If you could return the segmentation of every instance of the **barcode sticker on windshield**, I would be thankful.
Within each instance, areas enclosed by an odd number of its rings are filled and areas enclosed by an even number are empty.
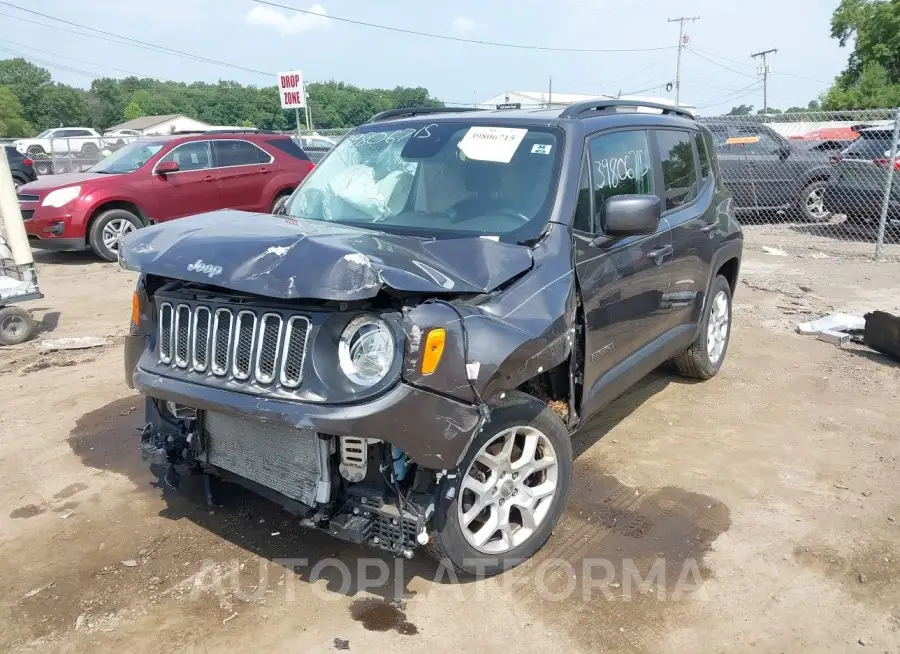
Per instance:
[[[484,127],[471,127],[460,141],[458,145],[459,150],[469,159],[505,163],[509,163],[527,133],[528,129],[518,128]]]
[[[539,154],[546,155],[550,154],[553,145],[547,144],[533,144],[531,151],[532,154]]]

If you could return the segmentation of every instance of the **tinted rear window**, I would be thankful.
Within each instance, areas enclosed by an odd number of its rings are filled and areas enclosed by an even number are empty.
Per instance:
[[[845,156],[851,158],[871,159],[878,158],[885,156],[885,152],[889,152],[891,148],[891,142],[892,132],[863,132],[858,139],[851,144],[845,152]]]
[[[288,138],[284,139],[276,139],[268,140],[267,143],[277,148],[283,152],[297,159],[309,161],[309,157],[307,155],[297,144],[293,139]]]
[[[14,147],[10,146],[4,146],[8,161],[21,161],[25,156],[18,152]]]

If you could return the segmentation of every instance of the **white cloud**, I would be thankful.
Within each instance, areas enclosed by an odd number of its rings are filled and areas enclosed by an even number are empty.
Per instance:
[[[453,21],[452,26],[455,30],[468,32],[474,30],[477,26],[474,20],[470,18],[462,16],[459,16]]]
[[[308,8],[311,14],[292,12],[286,13],[272,7],[257,6],[251,9],[245,16],[245,22],[249,24],[270,27],[275,29],[286,35],[292,35],[298,33],[330,26],[331,21],[325,8],[318,3]]]

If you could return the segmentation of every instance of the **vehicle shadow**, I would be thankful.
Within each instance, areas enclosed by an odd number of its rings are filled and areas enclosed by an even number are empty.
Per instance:
[[[651,398],[664,390],[671,384],[695,384],[699,382],[674,374],[666,364],[651,373],[589,420],[573,434],[573,452],[576,459],[601,440],[620,423]]]
[[[41,264],[80,266],[110,264],[110,262],[100,260],[94,253],[89,251],[77,252],[60,252],[45,250],[33,250],[33,257],[36,263]]]
[[[362,593],[380,598],[381,604],[373,604],[371,599],[360,598],[358,610],[394,614],[400,603],[410,600],[417,595],[423,584],[414,582],[417,578],[440,585],[477,583],[479,578],[460,575],[420,553],[408,561],[387,553],[337,540],[326,533],[301,527],[297,519],[279,506],[237,485],[211,478],[213,506],[208,506],[203,474],[181,478],[176,491],[163,482],[161,469],[151,469],[139,454],[137,429],[143,418],[143,397],[131,394],[84,415],[78,420],[68,439],[72,451],[88,467],[124,475],[134,483],[139,491],[160,495],[166,504],[158,516],[174,521],[187,520],[223,540],[260,558],[276,576],[291,575],[291,579],[334,594],[355,598]],[[573,438],[575,456],[580,457],[649,399],[673,383],[692,383],[661,369],[652,373],[577,431]],[[595,499],[620,494],[624,486],[599,470],[594,476],[601,481],[594,491]],[[607,535],[598,534],[595,541],[600,544]],[[646,511],[653,512],[655,504],[650,500]],[[633,515],[638,522],[646,519],[637,512]],[[395,616],[398,625],[406,624],[399,617]],[[577,491],[580,496],[587,497],[586,491]]]

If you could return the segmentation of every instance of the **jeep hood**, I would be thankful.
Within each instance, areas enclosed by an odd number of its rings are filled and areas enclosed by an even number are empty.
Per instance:
[[[530,248],[479,237],[436,240],[398,235],[321,221],[299,219],[290,217],[225,210],[180,219],[140,230],[127,236],[120,247],[120,265],[130,270],[227,288],[235,291],[283,299],[307,298],[348,301],[370,298],[386,287],[399,291],[428,294],[489,292],[532,267]]]

